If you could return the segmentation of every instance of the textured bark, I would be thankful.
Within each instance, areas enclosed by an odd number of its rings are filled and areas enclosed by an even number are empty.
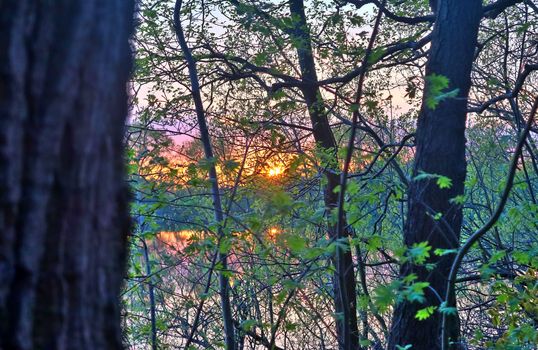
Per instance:
[[[408,213],[403,242],[408,246],[427,240],[432,247],[432,257],[428,262],[436,264],[432,271],[428,271],[422,266],[407,264],[402,267],[401,275],[417,274],[419,281],[427,281],[440,297],[445,295],[447,279],[454,255],[446,255],[440,258],[433,255],[435,248],[452,249],[459,247],[462,218],[462,208],[449,200],[463,193],[466,171],[465,148],[465,128],[467,99],[471,81],[470,77],[479,24],[482,13],[481,0],[444,0],[437,3],[436,20],[432,38],[432,45],[426,68],[426,75],[436,74],[446,76],[450,81],[449,90],[459,88],[458,97],[444,100],[434,109],[428,108],[424,102],[419,116],[416,135],[417,146],[414,170],[415,177],[420,171],[447,176],[452,180],[452,187],[448,189],[440,189],[435,180],[411,181],[409,191]],[[437,312],[426,320],[420,321],[415,318],[417,310],[430,305],[439,306],[440,300],[430,289],[426,289],[426,304],[403,302],[395,308],[389,345],[389,349],[395,349],[396,344],[403,346],[412,344],[414,350],[431,350],[440,348],[440,313]],[[459,337],[459,327],[457,322],[451,322],[454,326],[449,332],[451,338],[456,341]],[[432,217],[436,213],[442,213],[442,220],[435,220]],[[425,100],[429,94],[426,88]]]
[[[303,84],[301,88],[308,110],[312,126],[314,139],[323,150],[336,153],[337,145],[331,129],[318,85],[318,81],[311,44],[311,39],[305,14],[303,0],[290,0],[290,12],[297,21],[292,34],[297,41],[297,51]],[[337,320],[337,332],[340,349],[345,350],[359,349],[359,337],[356,306],[357,302],[356,281],[351,250],[346,250],[338,254],[340,261],[335,261],[336,272],[333,279],[334,287],[335,308],[337,313],[345,317]],[[340,183],[339,176],[334,172],[329,170],[324,173],[327,180],[324,190],[324,199],[325,205],[329,211],[336,210],[338,202],[338,194],[333,192]],[[338,237],[336,225],[329,224],[329,236],[334,239],[346,238],[351,235],[348,225],[344,221],[342,234]]]
[[[0,349],[121,349],[121,342],[119,294],[123,276],[126,251],[126,239],[129,229],[127,188],[124,180],[123,127],[127,111],[126,85],[131,65],[129,38],[132,26],[133,4],[131,0],[56,0],[52,1],[2,0],[0,7]]]

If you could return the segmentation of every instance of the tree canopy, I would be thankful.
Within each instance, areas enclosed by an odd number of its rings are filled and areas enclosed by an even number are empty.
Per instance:
[[[178,349],[534,349],[538,341],[538,162],[536,110],[538,105],[538,8],[532,0],[461,1],[389,0],[140,0],[136,10],[135,69],[132,84],[131,116],[126,137],[129,177],[134,199],[131,209],[136,225],[130,239],[129,270],[123,294],[124,341],[128,348]]]

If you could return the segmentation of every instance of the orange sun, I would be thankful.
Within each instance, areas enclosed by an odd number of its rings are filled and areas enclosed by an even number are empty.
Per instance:
[[[267,175],[270,177],[274,177],[279,176],[283,174],[285,169],[281,166],[276,166],[272,167],[268,170]]]
[[[275,241],[278,235],[281,234],[282,231],[277,227],[270,227],[267,231],[267,236],[270,240]]]

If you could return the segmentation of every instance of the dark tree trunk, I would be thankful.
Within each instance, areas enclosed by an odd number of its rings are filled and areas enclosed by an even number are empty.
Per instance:
[[[201,140],[203,145],[205,157],[208,161],[213,161],[214,157],[211,138],[210,137],[205,110],[203,104],[196,62],[186,41],[183,31],[180,15],[182,4],[182,0],[176,0],[174,11],[174,23],[176,36],[186,60],[190,79],[192,95],[194,101]],[[222,269],[219,272],[219,291],[221,302],[225,341],[227,350],[237,350],[233,321],[232,309],[230,299],[230,285],[229,278],[225,273],[228,268],[228,253],[219,251],[218,259]],[[209,179],[211,183],[211,190],[213,202],[214,216],[215,220],[219,225],[218,229],[219,243],[224,237],[223,225],[224,223],[224,214],[223,210],[217,171],[214,163],[211,163],[208,170]]]
[[[327,182],[324,189],[324,201],[328,211],[336,210],[338,202],[338,195],[334,191],[340,183],[340,179],[337,173],[331,170],[337,166],[336,156],[337,145],[331,129],[318,85],[318,81],[311,44],[311,39],[305,14],[303,0],[290,0],[290,12],[297,21],[292,35],[297,41],[297,50],[303,85],[301,89],[309,112],[315,141],[325,151],[334,152],[335,156],[334,164],[328,164],[329,170],[325,171]],[[337,329],[339,348],[343,350],[359,349],[359,337],[356,306],[357,302],[356,289],[356,282],[351,249],[340,252],[336,258],[342,261],[335,261],[336,272],[333,279],[334,287],[335,309],[339,316],[337,320]],[[333,224],[329,224],[329,236],[334,239],[346,238],[351,235],[348,225],[344,223],[341,237],[337,237],[337,227]]]
[[[58,0],[50,1],[2,0],[0,7],[0,349],[122,349],[119,295],[123,276],[126,254],[126,240],[129,228],[127,187],[124,178],[123,138],[124,122],[127,115],[127,83],[131,65],[131,53],[128,41],[132,27],[133,3],[129,0]]]
[[[408,246],[427,240],[432,247],[432,258],[427,262],[436,264],[432,271],[427,271],[425,267],[408,263],[402,267],[401,275],[406,276],[413,273],[417,275],[419,281],[427,281],[440,297],[445,295],[447,278],[454,255],[446,255],[440,258],[433,255],[433,251],[437,248],[451,249],[459,247],[462,218],[462,208],[450,201],[454,197],[463,194],[466,171],[465,148],[465,130],[467,98],[471,82],[470,76],[477,38],[478,28],[482,13],[480,0],[446,0],[438,2],[432,40],[432,45],[426,68],[426,75],[438,74],[447,77],[450,81],[449,89],[459,89],[458,97],[444,100],[434,109],[430,109],[425,102],[429,92],[427,87],[417,127],[416,140],[417,145],[414,172],[415,177],[420,171],[446,176],[452,180],[452,187],[448,189],[440,189],[435,180],[411,181],[409,191],[408,213],[403,242]],[[402,302],[395,309],[388,349],[395,349],[396,345],[404,346],[412,343],[412,350],[431,350],[440,348],[440,313],[436,312],[426,320],[420,321],[415,318],[417,310],[432,305],[439,306],[440,302],[438,298],[430,289],[426,289],[426,304]],[[457,340],[459,336],[458,322],[451,322],[454,326],[449,332],[452,339]],[[432,217],[437,213],[442,213],[442,218],[438,221]]]

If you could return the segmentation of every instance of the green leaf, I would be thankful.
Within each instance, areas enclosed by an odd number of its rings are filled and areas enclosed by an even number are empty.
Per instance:
[[[424,289],[431,285],[427,282],[416,282],[406,287],[402,296],[402,297],[411,302],[417,302],[421,303],[425,302],[424,291]]]
[[[415,182],[416,181],[434,179],[436,179],[436,183],[440,189],[447,189],[452,187],[452,180],[448,177],[441,175],[428,173],[421,171],[420,172],[417,176],[414,177]]]
[[[516,31],[519,34],[521,34],[528,30],[531,25],[531,22],[527,22],[518,27]]]
[[[359,345],[362,347],[367,347],[373,344],[369,339],[360,339],[359,341]]]
[[[202,169],[207,171],[213,167],[214,167],[217,161],[216,158],[212,157],[214,158],[205,158],[198,161],[198,166]]]
[[[258,324],[256,320],[247,319],[249,320],[243,320],[245,321],[241,322],[240,326],[243,331],[249,331]]]
[[[355,112],[359,110],[359,105],[355,104],[351,104],[349,107],[351,112]]]
[[[232,246],[232,243],[230,239],[224,238],[223,238],[220,243],[219,248],[219,252],[222,254],[227,254],[230,250]]]
[[[446,99],[451,98],[456,98],[459,93],[459,89],[458,88],[442,93],[435,97],[435,101],[438,103]]]
[[[395,302],[397,289],[399,288],[400,284],[397,280],[392,283],[387,285],[381,285],[376,288],[375,287],[373,301],[374,299],[374,305],[382,312],[387,311],[388,308]]]
[[[239,167],[240,164],[237,161],[233,160],[226,160],[224,163],[224,168],[229,171],[235,170],[235,169]]]
[[[436,73],[432,73],[432,74],[426,77],[426,81],[427,81],[429,85],[428,88],[433,92],[439,92],[448,87],[450,82],[448,78],[446,76],[437,74]]]
[[[407,284],[409,284],[415,281],[419,277],[416,274],[412,273],[403,278],[403,282]]]
[[[253,62],[254,64],[259,66],[264,64],[267,62],[268,54],[265,52],[259,52],[254,58]]]
[[[368,58],[368,62],[367,62],[370,66],[378,62],[384,54],[386,51],[386,49],[382,47],[378,47],[371,52]]]
[[[459,92],[459,89],[454,89],[450,91],[442,91],[449,87],[449,78],[434,73],[426,77],[427,93],[425,102],[427,107],[431,109],[435,109],[440,102],[445,99],[449,98],[453,98],[457,96]]]
[[[360,189],[360,188],[357,182],[349,182],[347,185],[346,190],[347,192],[350,196],[353,195],[357,194]]]
[[[421,320],[419,321],[425,320],[428,318],[433,314],[437,307],[435,306],[431,306],[418,310],[415,316],[416,319]]]
[[[222,270],[221,269],[220,274],[223,276],[227,278],[230,278],[234,276],[234,273],[232,271],[228,270]]]
[[[452,187],[452,180],[449,178],[445,176],[439,175],[436,182],[440,189],[448,189]]]
[[[284,213],[288,211],[293,205],[293,200],[289,194],[281,190],[276,190],[270,194],[270,201],[272,206],[279,211],[283,212]]]
[[[399,350],[408,350],[412,348],[412,346],[413,345],[409,344],[404,346],[396,345],[396,349]]]
[[[373,252],[382,247],[382,239],[381,237],[376,235],[369,238],[367,242],[366,247],[369,252]]]
[[[462,205],[464,204],[466,199],[465,195],[459,195],[455,197],[450,199],[450,202],[455,204],[458,205]]]
[[[520,251],[516,251],[512,253],[512,256],[517,263],[525,265],[529,264],[531,257],[528,253]]]
[[[426,103],[427,107],[431,109],[435,109],[439,103],[436,99],[437,96],[441,94],[443,89],[447,88],[449,85],[449,80],[447,77],[433,73],[425,78],[427,86],[427,92]]]
[[[297,324],[292,322],[286,321],[284,325],[284,329],[288,331],[295,331],[297,328]]]
[[[433,174],[430,174],[422,171],[420,171],[420,173],[412,179],[416,181],[431,179],[437,177]]]
[[[284,91],[282,90],[278,90],[276,91],[270,95],[270,97],[276,100],[278,100],[284,98],[286,95]]]
[[[300,283],[296,281],[289,279],[287,279],[282,281],[282,285],[284,290],[286,291],[290,291],[295,290],[295,289],[300,287]]]
[[[458,250],[456,249],[445,249],[437,248],[436,250],[435,248],[434,254],[438,256],[442,256],[450,254],[454,254],[457,253]]]
[[[506,256],[506,251],[502,250],[495,252],[491,257],[489,261],[489,264],[494,264],[498,262],[500,260]]]
[[[408,253],[409,258],[414,262],[418,264],[423,264],[427,261],[425,260],[430,257],[430,253],[429,253],[432,248],[427,241],[422,242],[413,244],[411,248],[409,248]]]
[[[286,242],[288,247],[292,252],[297,253],[298,253],[304,250],[306,246],[306,241],[303,237],[296,235],[288,235],[286,238]]]
[[[446,302],[442,302],[439,308],[439,312],[449,315],[457,315],[457,308],[455,307],[448,307],[446,306]]]

